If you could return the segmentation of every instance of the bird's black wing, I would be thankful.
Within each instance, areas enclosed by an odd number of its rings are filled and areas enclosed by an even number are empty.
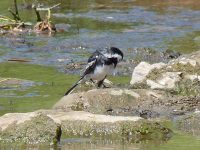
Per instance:
[[[67,91],[65,94],[66,95],[70,94],[77,85],[81,83],[84,77],[88,74],[92,73],[94,71],[97,61],[97,60],[99,56],[98,56],[100,53],[96,51],[97,52],[94,52],[90,57],[89,56],[88,63],[84,72],[80,79],[69,89]]]
[[[95,70],[95,68],[99,61],[101,60],[100,57],[104,57],[103,56],[100,51],[98,51],[98,50],[94,52],[88,59],[88,63],[84,72],[82,76],[84,76],[91,73]]]
[[[80,79],[64,94],[67,95],[72,92],[73,89],[79,84],[80,84],[83,79],[86,75],[91,73],[94,72],[95,69],[98,64],[106,64],[107,61],[108,63],[108,58],[104,56],[101,52],[97,50],[98,51],[95,51],[90,57],[89,56],[88,63],[84,72]]]
[[[95,60],[101,55],[103,54],[98,50],[96,50],[88,59],[88,63],[89,63]]]

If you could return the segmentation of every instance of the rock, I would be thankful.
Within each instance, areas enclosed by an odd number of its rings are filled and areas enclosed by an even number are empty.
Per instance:
[[[35,143],[40,143],[51,142],[55,143],[59,141],[60,140],[60,136],[58,131],[60,130],[60,125],[55,122],[54,121],[54,120],[47,116],[41,113],[37,112],[33,112],[29,113],[13,113],[5,114],[4,116],[0,117],[0,141],[9,142],[14,142]]]
[[[174,59],[179,57],[180,55],[181,57],[181,53],[179,52],[174,51],[170,49],[168,49],[164,51],[163,54],[165,58],[170,59]]]
[[[198,76],[200,75],[200,51],[187,55],[185,55],[181,56],[176,59],[170,61],[166,64],[162,63],[158,63],[150,65],[150,64],[145,62],[141,62],[138,66],[136,66],[133,72],[131,81],[130,82],[133,88],[143,88],[147,89],[149,87],[152,89],[172,90],[179,92],[177,91],[180,86],[179,86],[180,84],[182,89],[186,89],[187,87],[186,86],[188,85],[185,85],[186,88],[182,87],[187,79],[191,80],[192,82],[200,79]]]
[[[198,75],[191,75],[187,74],[186,76],[185,74],[185,78],[191,80],[192,81],[196,80],[200,81],[200,76]]]
[[[100,137],[106,139],[106,138],[119,139],[123,138],[124,139],[128,139],[132,141],[138,141],[150,139],[155,139],[160,140],[168,138],[171,136],[171,130],[168,129],[157,123],[153,121],[150,121],[143,119],[136,121],[128,121],[130,120],[125,121],[107,122],[103,121],[99,122],[92,121],[94,122],[82,121],[64,121],[62,122],[63,132],[67,135],[71,135],[81,137],[99,138]],[[112,116],[112,117],[107,119],[113,119],[111,118],[114,117],[119,117],[121,116]],[[100,119],[104,120],[103,118]]]
[[[136,84],[141,83],[145,80],[147,75],[154,69],[160,69],[162,68],[167,64],[161,63],[152,64],[152,65],[146,62],[140,62],[142,63],[138,64],[138,66],[136,66],[132,74],[132,78],[130,82],[131,86],[132,85]]]
[[[75,111],[67,112],[51,110],[42,110],[37,112],[25,113],[19,113],[7,114],[1,117],[0,118],[0,128],[1,126],[0,135],[0,141],[7,142],[15,142],[15,141],[27,143],[36,143],[53,142],[54,144],[60,140],[62,133],[66,137],[82,137],[95,138],[99,137],[104,138],[109,138],[111,137],[115,139],[127,138],[135,141],[147,139],[158,139],[162,140],[171,136],[171,130],[164,127],[156,121],[149,121],[136,116],[114,116],[93,114],[88,112],[80,111]]]
[[[174,64],[178,63],[184,65],[190,64],[191,66],[196,67],[197,63],[197,61],[196,60],[184,57],[183,57],[176,59],[169,62],[169,64]]]
[[[70,94],[64,97],[58,102],[54,105],[53,109],[68,111],[74,110],[88,111],[93,113],[106,114],[108,109],[121,109],[126,108],[129,106],[136,106],[136,105],[140,98],[140,94],[135,91],[126,89],[114,88],[109,88],[104,89],[96,89],[90,90],[86,92],[76,93]],[[148,97],[144,93],[144,97]]]
[[[146,82],[148,86],[150,86],[151,89],[164,89],[165,87],[165,86],[158,83],[152,80],[147,79]]]
[[[182,72],[166,72],[162,74],[159,80],[158,78],[156,81],[151,80],[147,80],[146,82],[148,86],[152,89],[171,89],[175,88],[177,82],[181,80],[181,78]]]

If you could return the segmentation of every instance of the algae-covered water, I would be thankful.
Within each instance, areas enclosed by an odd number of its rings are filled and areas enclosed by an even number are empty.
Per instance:
[[[116,46],[123,50],[126,60],[131,59],[135,54],[132,49],[148,47],[160,52],[170,49],[184,53],[189,53],[200,49],[200,0],[186,0],[182,1],[166,0],[86,0],[59,0],[55,1],[47,0],[37,0],[44,7],[60,3],[62,4],[51,11],[51,21],[57,25],[58,32],[50,36],[46,34],[36,34],[31,32],[18,34],[0,34],[0,82],[9,78],[13,78],[26,79],[20,84],[13,84],[9,86],[0,83],[0,115],[10,112],[24,112],[33,111],[39,109],[47,109],[52,107],[62,96],[67,88],[71,85],[78,79],[78,75],[67,74],[72,72],[67,69],[65,65],[75,62],[85,62],[89,54],[98,48],[109,46]],[[107,140],[93,141],[89,139],[63,139],[60,146],[56,148],[44,145],[16,145],[0,144],[0,150],[8,150],[12,149],[16,150],[27,149],[34,150],[39,149],[43,150],[50,149],[70,149],[74,150],[83,149],[121,149],[155,150],[159,149],[166,150],[200,150],[200,143],[199,139],[193,137],[180,134],[176,134],[168,141],[148,141],[141,143],[126,143],[126,141],[111,141]],[[34,24],[36,20],[34,12],[31,8],[32,2],[37,2],[34,0],[18,0],[20,15],[23,20]],[[9,7],[13,8],[12,0],[0,0],[0,15],[7,15],[11,17],[8,11]],[[129,84],[130,77],[119,76],[109,78],[116,84]],[[27,60],[27,63],[7,62],[13,59]]]
[[[84,138],[80,138],[64,139],[62,140],[60,145],[56,146],[51,146],[43,144],[44,145],[33,145],[13,144],[8,144],[10,145],[4,144],[0,144],[0,149],[3,150],[199,150],[200,146],[200,139],[197,139],[190,136],[186,135],[175,134],[171,140],[167,141],[146,141],[135,143],[128,143],[127,141],[121,140],[111,141],[113,140],[101,140],[91,141],[90,139]]]
[[[132,58],[134,54],[131,49],[145,47],[152,48],[158,51],[163,51],[167,49],[175,50],[184,53],[198,50],[199,46],[199,36],[200,22],[199,18],[200,14],[199,7],[199,1],[197,0],[176,1],[168,0],[163,1],[161,0],[130,0],[126,1],[122,0],[102,0],[104,1],[90,0],[66,0],[68,1],[60,0],[55,1],[47,0],[39,0],[42,6],[53,6],[54,4],[61,3],[61,5],[53,9],[51,19],[60,30],[54,36],[42,35],[35,35],[34,33],[15,35],[0,36],[0,62],[14,58],[27,59],[31,61],[31,63],[62,67],[68,63],[87,60],[88,54],[99,48],[109,46],[115,46],[121,48],[125,53],[125,58]],[[31,8],[31,3],[36,1],[18,0],[21,18],[25,21],[35,23],[36,19],[34,12]],[[12,6],[12,1],[0,0],[0,14],[11,16],[7,9]]]

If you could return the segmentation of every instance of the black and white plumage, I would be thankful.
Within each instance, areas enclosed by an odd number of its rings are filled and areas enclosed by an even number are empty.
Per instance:
[[[96,81],[99,88],[102,85],[104,80],[108,74],[112,73],[119,61],[123,60],[123,54],[121,50],[115,47],[111,47],[109,48],[108,48],[97,50],[89,57],[88,62],[88,63],[84,72],[80,79],[64,94],[67,95],[72,92],[73,89],[84,80],[91,80],[92,82]]]

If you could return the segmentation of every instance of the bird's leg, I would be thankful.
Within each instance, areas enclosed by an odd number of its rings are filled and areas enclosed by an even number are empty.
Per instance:
[[[102,82],[103,88],[110,88],[107,86],[103,83]]]
[[[102,87],[100,86],[103,85],[103,88],[109,88],[103,84],[104,81],[106,77],[106,75],[103,80],[99,81],[97,84],[98,88]]]
[[[94,85],[95,83],[91,78],[90,80]]]

